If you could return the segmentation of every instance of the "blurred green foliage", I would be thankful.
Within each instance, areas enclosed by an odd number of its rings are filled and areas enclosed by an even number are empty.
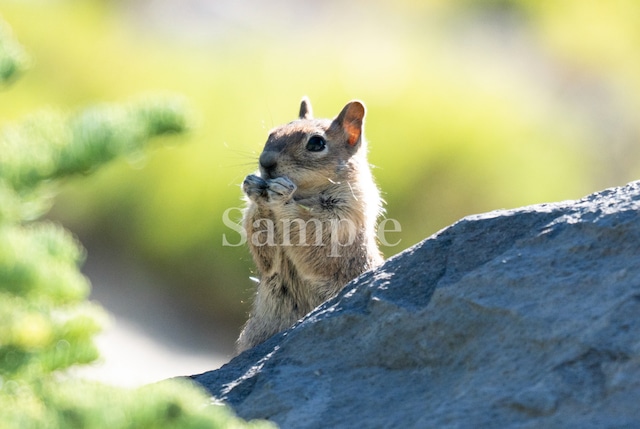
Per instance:
[[[191,315],[225,320],[238,329],[246,315],[239,303],[250,297],[252,264],[246,248],[222,247],[222,234],[235,241],[234,232],[223,226],[222,215],[227,208],[242,206],[239,184],[256,167],[257,157],[271,127],[294,119],[301,95],[310,95],[317,117],[332,117],[352,98],[363,99],[368,108],[366,128],[374,172],[387,202],[387,216],[399,220],[403,230],[388,239],[401,244],[383,249],[386,255],[397,253],[467,214],[582,196],[590,192],[637,178],[640,168],[638,147],[640,99],[640,4],[634,0],[565,0],[551,3],[526,0],[417,0],[343,3],[328,1],[297,7],[274,6],[255,12],[249,8],[227,20],[197,21],[204,12],[186,17],[190,1],[163,20],[148,2],[59,1],[43,6],[4,0],[2,12],[38,61],[16,95],[4,94],[0,111],[6,118],[24,114],[36,106],[49,103],[71,108],[91,100],[106,100],[160,87],[184,93],[202,115],[187,145],[159,150],[148,158],[114,164],[83,181],[69,182],[53,213],[90,240],[128,249],[154,271],[163,273],[190,303]]]
[[[9,27],[3,23],[0,23],[0,82],[3,86],[15,79],[20,74],[26,69],[29,61],[25,51],[13,37],[11,37]]]
[[[139,152],[152,137],[186,130],[185,108],[180,98],[150,97],[129,104],[96,106],[71,116],[58,113],[46,113],[33,115],[16,126],[6,126],[0,133],[0,424],[3,428],[183,428],[248,427],[224,408],[207,404],[208,399],[204,393],[185,381],[169,381],[135,390],[126,390],[77,379],[69,370],[77,365],[94,361],[99,356],[93,340],[104,316],[100,308],[88,302],[89,284],[78,268],[84,258],[84,250],[71,233],[55,223],[39,220],[46,211],[56,183],[72,174],[87,173],[115,157]],[[0,82],[5,83],[24,67],[18,45],[4,31],[0,36],[0,62],[2,69],[13,72],[0,74]]]

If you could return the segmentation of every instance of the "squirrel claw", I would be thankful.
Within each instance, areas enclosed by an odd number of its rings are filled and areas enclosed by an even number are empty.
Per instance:
[[[297,188],[297,187],[291,180],[286,177],[276,177],[268,182],[267,192],[271,201],[280,200],[288,201],[293,195]]]
[[[266,195],[266,191],[268,187],[268,183],[263,179],[258,176],[254,175],[250,175],[245,178],[242,186],[245,193],[249,198],[254,199]]]

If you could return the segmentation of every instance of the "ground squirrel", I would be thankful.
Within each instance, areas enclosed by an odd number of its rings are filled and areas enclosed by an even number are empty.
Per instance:
[[[298,119],[271,131],[259,160],[259,172],[246,177],[242,185],[247,201],[243,222],[251,252],[260,276],[251,315],[237,341],[238,352],[259,344],[274,334],[292,326],[299,319],[324,301],[334,296],[352,279],[383,262],[376,240],[376,220],[381,211],[381,200],[367,161],[367,148],[363,133],[365,106],[359,101],[350,101],[335,119],[314,119],[310,102],[305,96],[301,103]]]

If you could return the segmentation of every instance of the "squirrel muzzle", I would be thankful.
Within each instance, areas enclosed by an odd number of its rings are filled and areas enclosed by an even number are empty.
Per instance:
[[[273,174],[277,164],[278,157],[280,156],[280,152],[276,151],[266,150],[261,153],[259,159],[259,163],[260,169],[264,179],[274,178]]]

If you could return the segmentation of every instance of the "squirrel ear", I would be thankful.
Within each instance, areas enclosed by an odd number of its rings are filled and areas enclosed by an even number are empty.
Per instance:
[[[310,101],[308,97],[304,96],[301,101],[300,109],[299,114],[299,119],[313,119],[313,113]]]
[[[365,113],[366,111],[364,105],[359,101],[355,100],[348,103],[335,120],[343,129],[346,133],[349,145],[354,146],[358,143],[361,137]]]

